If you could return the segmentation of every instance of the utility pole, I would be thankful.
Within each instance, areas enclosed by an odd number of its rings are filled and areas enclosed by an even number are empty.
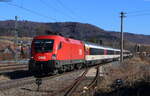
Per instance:
[[[125,13],[123,12],[119,13],[121,14],[120,18],[121,16],[121,35],[120,33],[121,45],[120,43],[121,47],[120,45],[121,50],[120,57],[120,61],[122,64],[123,60],[123,48],[124,50],[123,42],[124,38],[123,40],[123,20],[125,16]]]
[[[18,21],[18,16],[15,16],[15,34],[14,43],[16,52],[15,56],[15,60],[17,64],[18,58],[18,54],[17,50],[18,42],[18,24],[16,23],[18,23],[17,19]]]

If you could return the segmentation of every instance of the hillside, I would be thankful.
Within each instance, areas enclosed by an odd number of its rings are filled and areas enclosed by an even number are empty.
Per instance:
[[[109,45],[111,44],[106,44],[113,41],[115,43],[116,41],[118,45],[119,43],[118,44],[119,38],[119,32],[109,31],[105,31],[107,30],[102,29],[90,24],[86,24],[75,22],[65,22],[47,23],[43,23],[27,21],[19,21],[18,23],[18,27],[19,37],[32,37],[38,35],[52,34],[57,33],[61,34],[66,37],[73,37],[77,39],[84,40],[92,41],[97,40],[102,40],[104,44]],[[141,35],[129,33],[125,33],[125,41],[131,44],[137,44],[135,43],[146,44],[150,44],[150,36],[146,35]],[[14,36],[14,26],[15,22],[13,20],[9,20],[7,21],[0,21],[0,36]]]
[[[124,33],[124,39],[125,39],[131,42],[142,44],[150,44],[150,35],[145,35],[139,34],[127,33],[128,32]],[[111,35],[119,38],[119,34],[121,33],[112,31],[110,33]]]

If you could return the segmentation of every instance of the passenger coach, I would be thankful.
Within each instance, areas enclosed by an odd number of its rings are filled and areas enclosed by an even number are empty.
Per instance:
[[[92,64],[99,63],[107,61],[118,60],[120,56],[120,50],[119,49],[115,49],[102,46],[91,43],[85,43],[85,52],[88,54],[85,55],[85,59],[88,63]]]

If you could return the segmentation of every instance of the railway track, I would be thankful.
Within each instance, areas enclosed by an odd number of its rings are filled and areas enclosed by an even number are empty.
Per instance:
[[[91,90],[93,91],[91,93],[94,93],[95,91],[94,90],[96,89],[99,82],[99,80],[100,79],[99,76],[100,76],[100,66],[97,66],[97,68],[96,68],[96,74],[93,80],[91,81],[91,83],[88,84],[88,85],[83,88],[83,90],[82,90],[81,91],[79,90],[78,94],[80,94],[80,95],[85,95],[86,94],[86,92],[89,92]],[[94,96],[94,94],[91,94],[91,96]],[[90,94],[88,93],[88,94]],[[93,89],[93,90],[92,89]]]
[[[95,86],[99,78],[99,75],[100,71],[99,70],[100,66],[97,66],[96,70],[97,68],[97,70],[96,74],[93,80],[87,87],[87,89],[90,89]]]
[[[27,70],[28,68],[28,64],[26,63],[24,64],[1,64],[0,67],[0,73],[13,71],[20,70]]]
[[[36,80],[37,79],[32,76],[30,77],[20,79],[12,80],[5,82],[0,82],[0,90],[7,90],[12,88],[16,88],[24,85],[31,84],[35,83]],[[77,71],[66,72],[61,74],[53,75],[55,76],[50,76],[42,78],[41,77],[42,81],[43,81],[51,79],[64,75],[71,74],[71,73],[79,71],[80,70],[75,70]],[[83,70],[85,69],[80,69]]]
[[[51,93],[50,91],[50,94],[49,94],[50,96],[61,96],[60,94],[63,94],[62,96],[69,96],[69,95],[64,95],[64,92],[66,92],[65,94],[70,94],[70,92],[73,92],[75,90],[75,87],[74,86],[76,86],[76,87],[80,84],[80,81],[82,81],[86,77],[86,75],[89,69],[89,68],[80,69],[80,70],[83,70],[83,72],[82,75],[79,76],[79,77],[77,77],[73,82],[71,82],[71,84],[69,84],[69,86],[66,86],[66,84],[63,85],[61,86],[64,86],[63,88],[60,88],[56,90],[53,90],[54,92]],[[66,91],[66,89],[69,89]],[[77,71],[79,71],[78,69]],[[64,85],[65,85],[65,86]]]
[[[34,82],[36,80],[32,77],[28,77],[28,78],[19,79],[15,80],[11,80],[6,82],[1,82],[0,85],[0,90],[6,90],[20,86],[27,84],[30,84]]]
[[[4,67],[17,66],[21,66],[26,65],[28,64],[0,64],[0,67]]]
[[[36,79],[36,77],[35,79],[32,75],[31,77],[24,78],[15,80],[11,80],[6,82],[1,82],[0,85],[0,90],[7,90],[12,88],[16,88],[24,85],[31,84],[35,83]],[[58,75],[46,77],[42,78],[42,80],[46,80],[51,79],[57,77],[61,75],[64,75],[62,74],[58,74]]]
[[[46,84],[42,87],[41,87],[39,92],[36,93],[40,93],[42,94],[43,92],[49,94],[49,96],[76,96],[75,94],[80,92],[80,94],[83,94],[83,86],[84,88],[83,84],[85,85],[84,81],[85,82],[90,80],[90,82],[86,83],[86,87],[89,89],[93,88],[95,85],[97,81],[99,72],[98,71],[98,67],[96,68],[97,70],[96,72],[95,67],[97,66],[93,66],[88,69],[89,71],[92,67],[95,71],[94,72],[95,74],[93,76],[95,77],[91,79],[86,78],[88,77],[84,75],[88,74],[87,73],[87,68],[82,69],[69,72],[66,72],[66,73],[60,74],[53,76],[42,78],[43,81],[45,81],[41,84]],[[9,92],[9,89],[14,89],[22,87],[22,86],[27,85],[24,90],[27,91],[29,91],[28,88],[32,90],[31,91],[30,94],[33,90],[33,93],[38,90],[34,89],[32,89],[32,88],[36,88],[34,82],[35,84],[36,79],[33,77],[27,77],[29,78],[18,79],[0,83],[0,91],[6,91],[7,93],[7,89]],[[46,82],[55,82],[56,79],[56,83],[59,81],[58,80],[65,80],[61,77],[65,77],[63,76],[65,76],[66,79],[67,74],[69,75],[67,76],[72,76],[70,75],[69,74],[70,74],[78,72],[79,71],[81,71],[77,74],[81,74],[83,75],[78,75],[74,77],[73,77],[72,81],[71,79],[67,79],[70,80],[66,85],[66,81],[63,81],[63,83],[60,83],[57,85],[57,84],[53,87],[50,87],[50,89],[46,89],[44,88],[43,90],[43,87],[48,85],[47,84]],[[49,87],[50,86],[54,86],[50,84],[52,83],[50,83]],[[98,75],[95,75],[96,73]],[[62,85],[60,86],[59,84],[60,84]],[[67,77],[69,78],[71,77],[69,77]],[[62,79],[60,79],[60,78],[62,78]],[[31,88],[30,87],[31,84]],[[81,73],[82,72],[84,73]],[[59,82],[62,82],[60,81]]]
[[[83,74],[76,79],[75,82],[72,83],[72,85],[70,85],[69,89],[65,92],[64,96],[71,96],[76,89],[86,76],[86,75],[89,70],[90,69],[86,69]]]
[[[79,86],[84,80],[84,78],[85,78],[87,73],[85,74],[84,72],[81,78],[80,76],[78,80],[77,78],[77,81],[73,84],[74,85],[70,87],[69,90],[66,91],[64,96],[77,96],[73,94],[77,91],[76,90]],[[99,77],[99,66],[100,68],[99,64],[96,68],[96,74],[93,80],[92,81],[86,88],[88,90],[94,87],[94,85],[95,87]],[[79,87],[80,93],[78,90],[78,94],[80,94],[80,96],[83,91],[82,89],[81,91]]]
[[[5,64],[12,63],[16,63],[16,61],[14,60],[2,60],[1,62],[0,60],[0,64]],[[28,63],[29,59],[25,59],[23,60],[18,60],[17,63]]]
[[[74,80],[71,84],[68,84],[70,85],[63,88],[64,89],[56,90],[57,91],[50,95],[51,96],[60,96],[60,93],[64,94],[61,96],[75,96],[73,94],[75,93],[77,89],[81,84],[85,79],[86,81],[86,76],[89,71],[91,68],[85,68],[87,69],[83,69],[86,70],[81,74],[83,75],[81,75]],[[96,84],[99,76],[99,66],[97,66],[96,69],[96,71],[97,69],[96,74],[93,80],[93,81],[86,87],[90,89],[91,88]],[[91,67],[94,68],[96,67]],[[81,93],[81,90],[80,91]]]

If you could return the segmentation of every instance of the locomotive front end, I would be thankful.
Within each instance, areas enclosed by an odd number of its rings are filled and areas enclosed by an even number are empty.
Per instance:
[[[31,48],[32,48],[31,51],[31,58],[29,62],[29,71],[30,71],[35,74],[44,74],[53,73],[55,70],[57,66],[56,66],[55,62],[56,58],[55,45],[54,41],[55,43],[55,37],[53,36],[37,36],[39,37],[35,37],[32,43]]]

